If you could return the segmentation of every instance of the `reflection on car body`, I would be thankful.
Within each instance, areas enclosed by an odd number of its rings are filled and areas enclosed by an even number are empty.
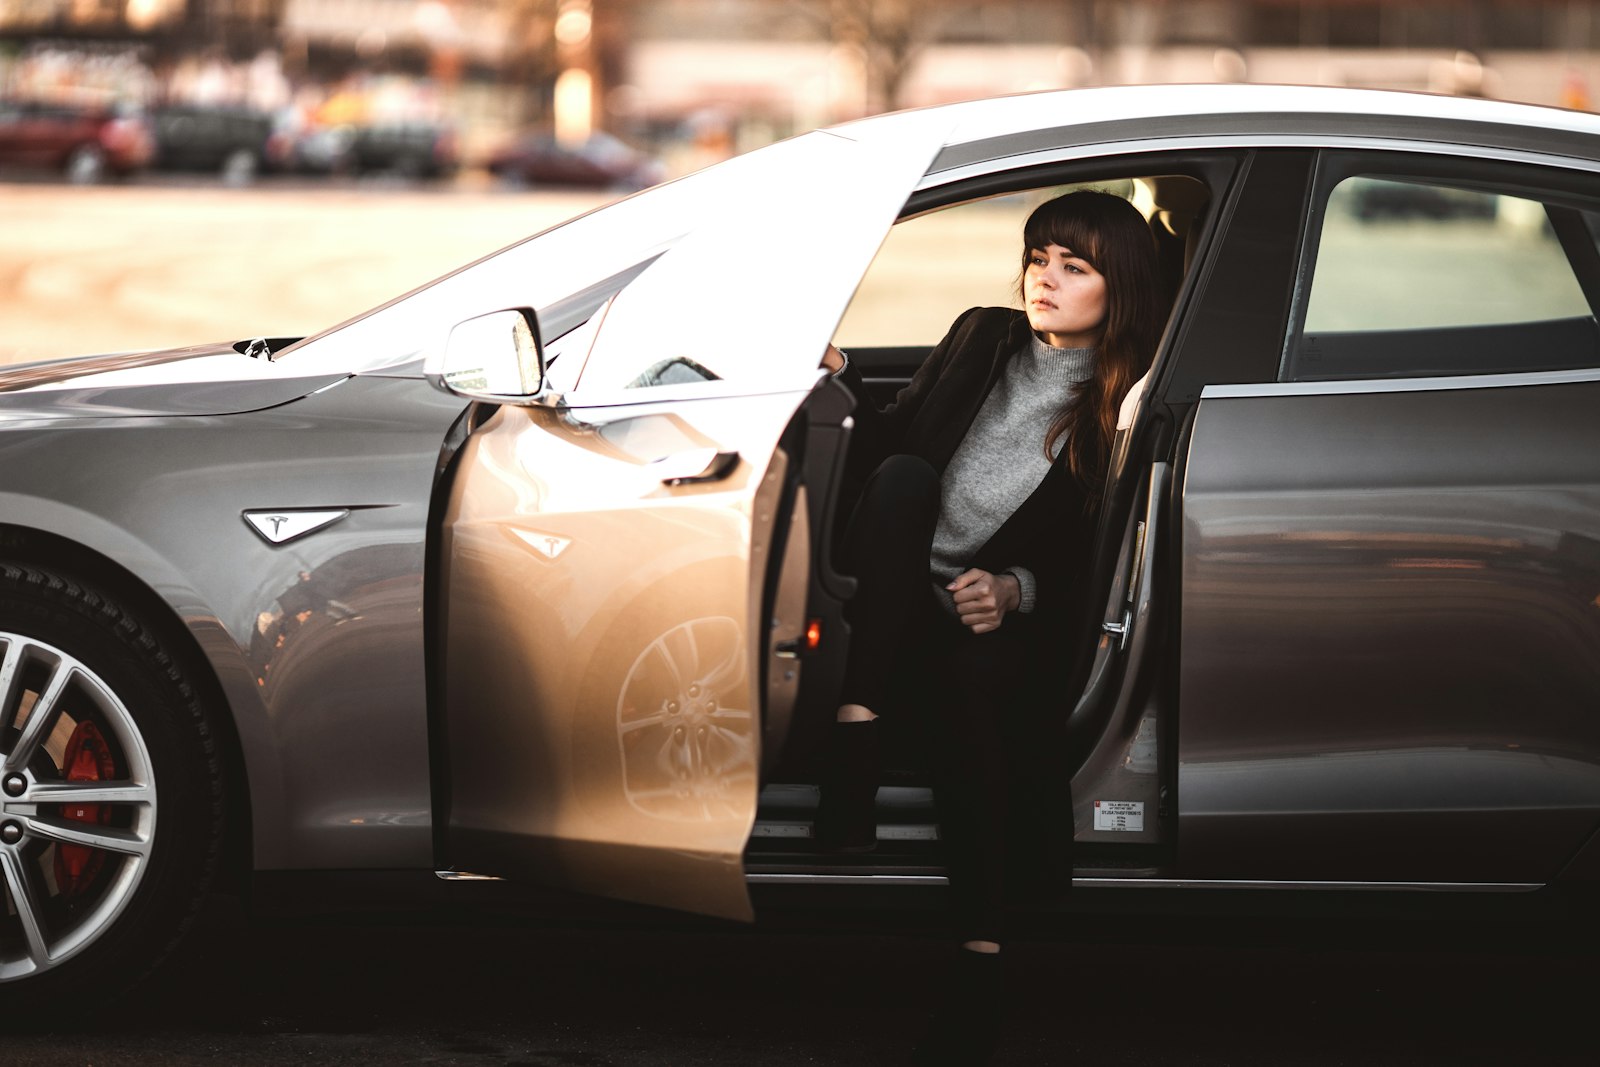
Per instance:
[[[1367,888],[1518,892],[1591,887],[1600,876],[1600,333],[1599,118],[1499,103],[1348,90],[1217,86],[1086,90],[982,101],[876,118],[779,144],[567,222],[339,327],[246,357],[243,344],[17,368],[0,374],[0,991],[7,1003],[124,981],[164,951],[222,863],[236,880],[348,870],[480,875],[746,919],[764,886],[939,885],[944,873],[926,766],[914,746],[892,754],[879,851],[846,862],[812,846],[819,725],[830,719],[850,627],[834,535],[850,507],[851,400],[816,367],[831,340],[886,394],[907,382],[954,311],[986,298],[953,274],[1013,275],[1016,230],[1029,205],[1066,187],[1112,188],[1143,210],[1177,297],[1154,371],[1119,433],[1078,654],[1091,661],[1085,689],[1057,695],[1071,750],[1044,824],[1077,839],[1077,886]],[[748,235],[777,202],[786,206],[784,330],[771,330],[770,277],[748,269]],[[1364,220],[1361,190],[1384,182],[1493,206]],[[337,514],[339,519],[277,542],[251,516]]]
[[[674,384],[690,384],[720,380],[718,375],[692,360],[685,357],[676,357],[656,363],[647,368],[625,387],[632,389]]]

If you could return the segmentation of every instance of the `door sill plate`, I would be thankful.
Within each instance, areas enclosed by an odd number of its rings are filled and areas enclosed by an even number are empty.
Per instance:
[[[1386,882],[1328,881],[1216,880],[1145,877],[1108,877],[1091,875],[1073,877],[1073,888],[1206,889],[1259,889],[1328,891],[1515,893],[1533,892],[1546,887],[1541,883]],[[746,874],[746,881],[753,885],[774,885],[939,886],[948,885],[946,874],[933,872],[905,873],[836,869],[816,871],[753,871]]]

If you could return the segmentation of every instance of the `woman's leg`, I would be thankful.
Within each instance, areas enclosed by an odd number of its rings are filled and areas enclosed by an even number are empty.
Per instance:
[[[957,936],[977,951],[995,951],[1003,938],[1007,896],[1008,844],[1014,839],[1013,822],[1025,813],[1013,810],[1013,763],[1009,754],[1008,735],[1015,730],[1023,688],[1017,681],[1025,675],[1035,651],[1027,619],[1012,619],[993,632],[977,635],[953,622],[943,629],[938,645],[940,672],[936,713],[937,790],[942,834],[945,843]]]
[[[907,639],[919,628],[915,623],[935,610],[929,575],[929,558],[939,502],[939,477],[929,463],[915,457],[897,454],[881,464],[864,487],[846,535],[845,556],[858,584],[850,606],[851,645],[835,723],[831,726],[829,765],[823,782],[814,831],[822,847],[845,851],[867,851],[876,846],[874,800],[878,786],[881,742],[877,713],[889,703]]]
[[[874,718],[888,702],[907,637],[932,604],[929,558],[939,512],[939,475],[928,462],[908,454],[889,457],[876,469],[865,485],[845,537],[846,562],[858,585],[849,607],[851,642],[840,699],[840,722]]]
[[[957,622],[945,620],[933,648],[939,668],[933,712],[937,803],[951,896],[953,930],[960,944],[942,980],[930,1026],[913,1057],[917,1064],[973,1064],[986,1062],[998,1040],[1006,1003],[1001,943],[1005,935],[1008,847],[1015,816],[1007,720],[1017,715],[1021,686],[1016,683],[1032,662],[1027,620],[1012,618],[987,634],[974,634]]]

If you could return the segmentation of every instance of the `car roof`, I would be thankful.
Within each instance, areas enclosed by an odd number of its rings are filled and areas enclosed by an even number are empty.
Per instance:
[[[1600,115],[1508,101],[1387,90],[1262,84],[1198,84],[1194,85],[1148,85],[1061,90],[976,100],[872,117],[833,128],[835,132],[863,140],[938,137],[942,147],[930,172],[936,174],[995,159],[1070,145],[1135,140],[1226,138],[1241,144],[1318,144],[1327,139],[1363,138],[1386,141],[1420,141],[1564,155],[1600,160]]]

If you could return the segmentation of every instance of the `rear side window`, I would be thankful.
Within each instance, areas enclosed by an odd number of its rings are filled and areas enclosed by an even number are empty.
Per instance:
[[[1299,325],[1287,350],[1284,371],[1287,380],[1413,377],[1560,369],[1600,365],[1600,332],[1580,274],[1600,269],[1588,213],[1566,205],[1482,187],[1387,176],[1356,175],[1338,182],[1327,195],[1320,232],[1315,234],[1309,288],[1302,283]]]

